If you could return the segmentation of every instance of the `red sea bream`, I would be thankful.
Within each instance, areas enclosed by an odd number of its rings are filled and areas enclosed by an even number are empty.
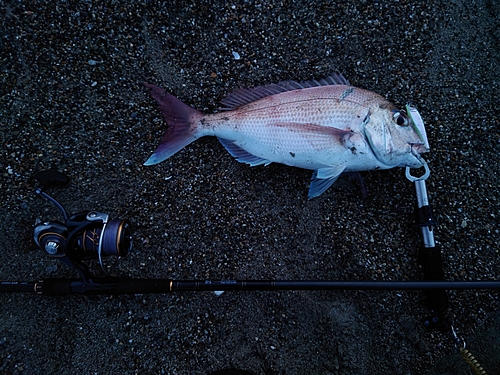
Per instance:
[[[229,153],[239,161],[254,166],[274,162],[314,170],[309,191],[309,199],[318,196],[331,186],[342,172],[362,171],[400,167],[421,167],[424,162],[419,154],[430,151],[423,123],[417,124],[412,117],[419,116],[415,109],[407,106],[407,110],[401,110],[378,94],[351,86],[341,74],[335,74],[325,79],[298,83],[291,81],[250,89],[238,89],[222,101],[223,111],[213,114],[205,114],[190,107],[157,86],[145,83],[158,103],[168,128],[157,149],[144,165],[153,165],[165,160],[198,138],[205,136],[216,136]]]

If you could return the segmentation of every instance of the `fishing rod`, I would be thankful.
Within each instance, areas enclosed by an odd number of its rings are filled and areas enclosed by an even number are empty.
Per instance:
[[[34,282],[0,282],[0,292],[30,292],[43,295],[57,296],[74,294],[93,295],[99,294],[104,295],[167,293],[186,291],[211,291],[215,292],[230,291],[282,291],[305,290],[429,290],[436,291],[445,290],[486,289],[500,289],[500,281],[342,281],[320,280],[202,280],[140,279],[123,279],[112,277],[105,278],[94,278],[90,283],[79,279],[50,278]]]
[[[109,276],[103,264],[103,258],[111,256],[125,257],[132,248],[132,238],[128,220],[110,219],[108,215],[94,211],[85,211],[70,216],[62,205],[45,191],[48,188],[67,184],[70,178],[57,171],[45,171],[37,173],[34,177],[41,185],[35,190],[36,194],[48,200],[61,212],[65,222],[48,221],[37,224],[34,230],[34,242],[50,257],[58,260],[72,268],[79,274],[79,278],[48,278],[34,282],[0,281],[0,292],[20,293],[32,293],[49,296],[86,295],[105,295],[167,293],[186,291],[248,291],[253,290],[266,291],[289,290],[420,290],[425,291],[430,314],[422,320],[426,329],[450,333],[460,354],[473,371],[478,374],[486,374],[483,368],[470,351],[466,348],[465,341],[460,338],[447,315],[448,297],[446,290],[485,289],[500,289],[500,281],[445,281],[441,253],[434,240],[434,228],[438,223],[434,218],[427,194],[425,181],[430,173],[427,163],[424,163],[425,173],[420,177],[411,176],[409,167],[406,171],[406,177],[415,184],[416,193],[415,216],[415,226],[420,228],[423,241],[419,253],[419,259],[423,269],[425,281],[355,281],[311,280],[186,280],[118,278]],[[94,277],[85,261],[97,259],[106,277]],[[227,372],[233,374],[240,374],[245,372]]]
[[[425,184],[430,172],[426,163],[423,177],[414,177],[406,169],[406,178],[415,183],[417,195],[416,225],[422,231],[423,244],[419,256],[425,276],[425,281],[315,280],[188,280],[119,278],[109,276],[103,264],[103,259],[110,256],[125,257],[132,248],[132,237],[128,220],[109,219],[109,215],[94,211],[84,211],[70,216],[62,205],[45,191],[47,188],[66,185],[69,181],[68,176],[56,171],[45,171],[37,173],[34,177],[40,184],[35,193],[51,202],[62,214],[65,222],[49,221],[37,224],[34,230],[34,243],[50,257],[60,261],[73,269],[79,274],[79,278],[49,278],[33,282],[17,281],[0,281],[0,292],[12,292],[35,293],[41,295],[69,295],[74,294],[95,295],[165,293],[185,291],[204,291],[295,290],[425,290],[435,312],[445,310],[447,306],[446,290],[485,289],[500,289],[500,281],[493,280],[481,281],[445,281],[442,268],[441,253],[434,241],[433,229],[437,224],[433,216],[428,200]],[[93,275],[85,261],[97,259],[106,277],[100,277]]]

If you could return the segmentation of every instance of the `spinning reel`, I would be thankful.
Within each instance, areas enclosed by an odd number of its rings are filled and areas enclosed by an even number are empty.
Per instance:
[[[103,264],[103,257],[112,256],[123,257],[127,255],[132,246],[132,238],[130,233],[128,220],[112,219],[106,214],[94,211],[84,211],[70,216],[59,202],[44,191],[50,187],[66,185],[69,181],[68,177],[62,173],[55,171],[41,171],[34,176],[41,186],[34,191],[56,206],[63,215],[64,223],[53,221],[44,222],[37,224],[34,230],[34,240],[38,247],[45,251],[49,257],[58,259],[64,263],[76,269],[86,282],[91,282],[91,274],[84,260],[98,259],[101,269],[107,274]]]

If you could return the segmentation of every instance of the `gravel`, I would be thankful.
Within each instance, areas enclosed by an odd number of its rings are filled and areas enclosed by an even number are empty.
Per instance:
[[[54,208],[34,194],[34,172],[52,168],[68,174],[71,184],[50,192],[72,213],[87,209],[108,213],[113,218],[129,218],[133,225],[135,247],[128,259],[120,261],[115,272],[118,276],[182,279],[267,279],[422,280],[417,258],[420,235],[412,226],[414,190],[401,169],[362,173],[370,198],[363,200],[358,184],[346,174],[318,199],[307,201],[310,172],[279,165],[252,168],[236,162],[214,138],[202,139],[155,167],[142,166],[167,128],[142,82],[158,84],[193,107],[211,113],[231,90],[282,81],[321,78],[338,69],[356,86],[378,92],[399,105],[414,102],[425,121],[432,151],[427,157],[432,172],[427,184],[433,207],[441,224],[434,233],[443,253],[446,280],[499,280],[500,204],[499,178],[500,6],[499,1],[360,1],[356,2],[178,1],[117,2],[65,1],[44,2],[7,0],[1,4],[0,68],[0,196],[1,204],[0,280],[34,280],[49,277],[75,277],[74,272],[38,250],[31,239],[33,226],[40,220],[62,220]],[[349,291],[253,292],[189,292],[161,295],[44,297],[28,294],[0,294],[0,374],[203,374],[232,367],[258,374],[467,374],[471,372],[456,350],[451,334],[425,330],[422,320],[428,315],[425,296],[419,292]],[[450,292],[449,319],[486,371],[492,374],[500,368],[500,304],[496,290]]]

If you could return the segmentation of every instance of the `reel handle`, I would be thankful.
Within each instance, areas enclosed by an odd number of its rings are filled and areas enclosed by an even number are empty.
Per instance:
[[[50,202],[59,209],[63,216],[65,221],[67,220],[69,216],[67,212],[61,204],[55,199],[48,194],[43,191],[49,188],[57,186],[66,186],[69,182],[69,177],[63,173],[56,171],[47,170],[36,173],[33,177],[39,182],[41,186],[35,190],[36,194],[41,196]]]
[[[63,186],[69,184],[69,177],[62,173],[57,171],[45,170],[46,171],[41,171],[35,174],[34,177],[40,184],[42,189],[46,189],[57,186]]]

